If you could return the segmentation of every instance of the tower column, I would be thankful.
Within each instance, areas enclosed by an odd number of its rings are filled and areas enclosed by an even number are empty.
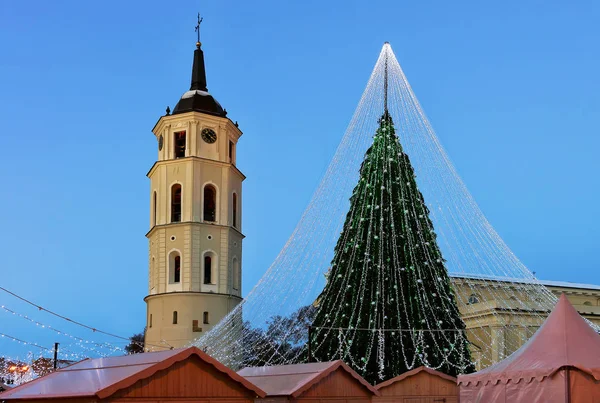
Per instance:
[[[197,155],[198,150],[197,149],[197,130],[198,122],[196,121],[190,121],[188,127],[188,133],[190,133],[189,137],[190,141],[190,147],[189,151],[193,155]]]
[[[491,330],[492,356],[492,363],[496,363],[501,361],[504,357],[505,353],[505,340],[504,327],[497,326],[493,326],[489,329]]]

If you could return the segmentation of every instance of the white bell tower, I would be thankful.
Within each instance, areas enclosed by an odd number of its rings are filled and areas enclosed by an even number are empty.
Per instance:
[[[150,229],[146,236],[149,241],[149,294],[145,299],[147,306],[146,351],[185,346],[213,327],[241,301],[242,221],[242,183],[245,177],[236,166],[236,145],[243,132],[227,117],[227,113],[207,91],[203,51],[198,41],[194,55],[191,88],[185,92],[171,114],[167,109],[167,114],[159,119],[153,130],[158,146],[158,159],[147,174],[150,180]]]

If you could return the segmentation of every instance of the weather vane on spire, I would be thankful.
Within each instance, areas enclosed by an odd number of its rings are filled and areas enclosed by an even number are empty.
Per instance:
[[[203,16],[201,19],[200,14],[201,13],[198,13],[197,18],[197,24],[195,27],[195,32],[197,32],[197,47],[200,47],[201,44],[200,39],[200,24],[201,24],[203,20]]]

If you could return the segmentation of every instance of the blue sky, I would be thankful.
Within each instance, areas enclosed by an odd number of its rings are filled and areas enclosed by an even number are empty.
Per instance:
[[[415,92],[461,176],[490,221],[520,259],[541,278],[599,284],[598,242],[600,182],[599,139],[600,6],[594,1],[565,2],[528,0],[497,2],[465,1],[281,1],[166,2],[144,1],[0,2],[0,115],[4,173],[0,202],[2,285],[45,306],[100,328],[127,336],[144,328],[147,281],[148,179],[144,176],[156,158],[156,143],[150,131],[168,104],[172,108],[189,85],[196,11],[203,13],[202,40],[207,64],[208,88],[245,132],[238,146],[238,165],[248,178],[244,185],[244,287],[247,292],[267,268],[289,236],[331,158],[355,108],[384,41],[390,41]],[[0,332],[50,346],[55,335],[20,320],[9,320],[0,311]],[[0,294],[0,303],[60,328],[61,322],[32,310],[5,294]],[[0,354],[21,355],[25,347],[2,340]],[[89,333],[71,328],[84,337]]]

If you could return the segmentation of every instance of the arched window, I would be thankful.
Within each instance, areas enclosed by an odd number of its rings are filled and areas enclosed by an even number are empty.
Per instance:
[[[173,251],[169,257],[169,284],[176,284],[180,283],[181,279],[181,257],[178,252]]]
[[[211,256],[207,254],[204,258],[204,284],[212,284],[212,266],[213,262],[212,261],[212,256]]]
[[[177,311],[173,311],[173,318],[172,322],[173,324],[177,324],[178,322],[178,315]]]
[[[237,194],[235,193],[233,193],[232,198],[232,217],[233,227],[237,227]]]
[[[214,186],[210,185],[206,185],[204,188],[204,221],[210,221],[212,222],[216,221],[216,190]]]
[[[152,314],[150,314],[149,322],[149,326],[151,329],[152,325],[152,321],[153,317],[152,319]]]
[[[171,191],[171,222],[181,222],[181,199],[182,189],[180,184],[173,184]]]
[[[589,301],[585,301],[583,304],[583,305],[588,306],[592,306],[592,303]]]
[[[240,288],[240,269],[239,262],[237,258],[233,258],[233,289],[235,290],[239,290]]]
[[[152,226],[155,226],[157,221],[156,222],[157,214],[157,192],[155,191],[153,192],[152,211]]]
[[[206,312],[206,310],[203,314],[203,323],[205,324],[209,324],[209,312]]]
[[[472,294],[470,297],[469,295],[468,304],[476,304],[480,302],[479,297],[475,294]]]

